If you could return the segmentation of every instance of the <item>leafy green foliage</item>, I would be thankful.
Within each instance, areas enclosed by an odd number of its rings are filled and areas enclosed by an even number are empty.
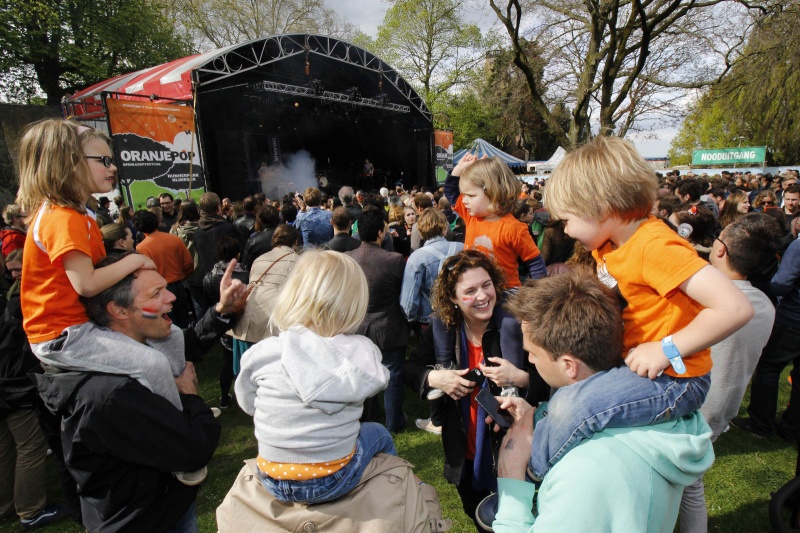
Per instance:
[[[476,25],[467,23],[464,17],[465,0],[396,0],[386,13],[375,40],[362,38],[363,44],[396,69],[411,83],[416,87],[431,109],[435,110],[439,100],[449,91],[463,86],[470,81],[472,71],[483,59],[483,54],[487,43]]]
[[[673,164],[688,164],[694,149],[706,149],[736,146],[768,146],[768,155],[775,165],[795,164],[800,158],[800,101],[797,97],[800,92],[800,55],[793,43],[800,39],[800,27],[797,23],[800,12],[800,2],[795,0],[763,20],[752,34],[747,46],[744,57],[719,84],[711,89],[696,102],[686,119],[680,132],[673,141],[670,154]]]
[[[63,95],[117,75],[149,67],[188,55],[193,51],[187,39],[176,32],[174,22],[166,17],[162,6],[154,0],[77,0],[66,2],[53,2],[49,0],[0,0],[0,71],[13,74],[5,84],[11,88],[11,96],[24,97],[25,91],[13,77],[15,72],[29,82],[34,79],[47,98],[47,105],[59,105]],[[36,93],[28,88],[27,94]]]

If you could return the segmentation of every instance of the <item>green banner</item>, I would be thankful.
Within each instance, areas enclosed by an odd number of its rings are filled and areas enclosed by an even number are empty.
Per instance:
[[[723,165],[741,163],[764,163],[766,154],[766,147],[739,147],[737,148],[729,148],[710,150],[696,150],[693,152],[692,165],[700,166],[711,165]]]

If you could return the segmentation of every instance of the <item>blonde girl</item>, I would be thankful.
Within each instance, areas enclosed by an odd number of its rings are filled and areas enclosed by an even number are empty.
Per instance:
[[[512,289],[521,285],[517,263],[522,263],[523,269],[534,280],[546,275],[545,263],[525,224],[514,218],[513,213],[521,188],[520,183],[505,163],[495,158],[478,159],[475,155],[467,154],[459,162],[445,181],[444,192],[456,213],[464,219],[466,226],[465,249],[478,249],[494,260],[503,271],[507,281],[507,286]]]
[[[368,338],[353,334],[365,317],[369,296],[365,274],[353,259],[339,252],[311,250],[301,255],[278,297],[270,321],[281,333],[260,341],[242,356],[242,368],[235,385],[236,396],[242,409],[253,416],[259,451],[258,472],[260,481],[276,499],[288,502],[322,503],[344,496],[356,486],[372,457],[378,453],[396,454],[391,435],[385,427],[376,423],[359,423],[365,400],[386,388],[390,373],[381,363],[381,352]]]
[[[92,193],[109,193],[114,189],[116,173],[108,137],[101,132],[64,120],[52,119],[36,123],[29,127],[22,138],[19,155],[20,167],[20,186],[17,200],[30,214],[29,227],[23,259],[22,295],[21,300],[25,331],[36,353],[36,345],[55,339],[67,327],[85,323],[89,320],[78,297],[90,297],[113,285],[129,274],[141,268],[155,269],[155,264],[146,256],[132,255],[104,268],[95,269],[93,265],[106,256],[102,235],[97,224],[84,206]]]

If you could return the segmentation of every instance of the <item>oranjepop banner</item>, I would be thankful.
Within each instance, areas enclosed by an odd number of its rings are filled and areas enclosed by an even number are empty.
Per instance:
[[[134,208],[144,207],[147,198],[165,192],[182,197],[188,197],[190,188],[194,197],[204,192],[203,173],[195,130],[193,109],[189,106],[115,99],[108,98],[106,103],[120,185]]]

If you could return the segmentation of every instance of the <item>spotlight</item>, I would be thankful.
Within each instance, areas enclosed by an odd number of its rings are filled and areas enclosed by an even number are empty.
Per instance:
[[[320,80],[316,79],[311,81],[311,87],[313,90],[315,95],[318,96],[322,96],[324,92],[324,88],[323,84]]]

